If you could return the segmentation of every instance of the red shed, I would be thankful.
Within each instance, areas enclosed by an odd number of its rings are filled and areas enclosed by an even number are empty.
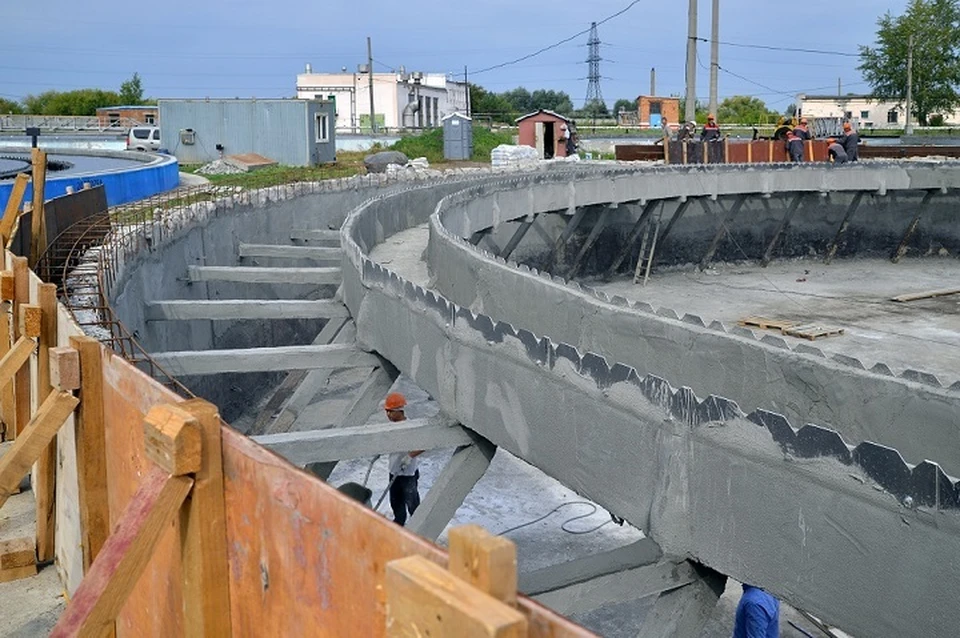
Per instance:
[[[568,135],[575,131],[575,126],[572,120],[556,113],[545,109],[541,109],[517,119],[519,144],[536,148],[542,159],[550,159],[556,157],[563,157],[567,155],[565,142]]]

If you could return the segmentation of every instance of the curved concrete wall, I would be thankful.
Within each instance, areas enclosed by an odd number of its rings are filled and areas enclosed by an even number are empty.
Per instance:
[[[701,394],[715,393],[735,400],[745,407],[771,409],[798,423],[810,421],[838,430],[849,442],[874,441],[896,448],[913,464],[932,457],[955,475],[960,475],[960,440],[956,418],[960,397],[956,389],[943,388],[935,377],[912,370],[899,370],[899,379],[882,363],[868,372],[857,359],[840,355],[827,360],[819,350],[803,343],[791,348],[784,339],[768,335],[758,340],[750,330],[724,326],[708,317],[684,316],[664,307],[656,312],[647,303],[630,304],[621,297],[610,298],[589,288],[497,258],[465,241],[473,232],[533,213],[558,209],[557,193],[563,193],[571,209],[600,203],[647,199],[664,192],[664,183],[678,196],[763,192],[763,187],[786,176],[784,170],[753,168],[750,183],[736,173],[732,181],[705,182],[702,170],[645,171],[625,178],[619,173],[578,181],[512,179],[458,193],[443,200],[431,220],[429,264],[437,290],[458,304],[636,368],[641,374],[654,373]],[[849,172],[842,189],[875,188],[878,182],[914,189],[960,185],[960,164],[940,166],[886,166]],[[834,169],[808,168],[792,176],[783,188],[792,187],[794,192],[818,192],[837,187]],[[901,228],[908,226],[913,210],[901,216]],[[883,225],[875,217],[862,212],[875,227]],[[617,187],[606,193],[607,179],[614,179]],[[947,231],[957,233],[956,213]]]

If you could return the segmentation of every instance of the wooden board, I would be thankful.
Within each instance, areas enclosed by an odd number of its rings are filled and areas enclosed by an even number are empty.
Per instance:
[[[769,319],[751,316],[739,320],[737,325],[744,326],[783,331],[797,324],[794,321]]]
[[[844,334],[844,329],[837,327],[822,326],[814,324],[804,324],[788,328],[783,330],[783,334],[795,337],[811,340],[831,336],[838,336]]]
[[[942,289],[901,295],[891,298],[892,301],[904,303],[912,301],[951,295],[960,294],[960,288],[950,288],[946,289]]]

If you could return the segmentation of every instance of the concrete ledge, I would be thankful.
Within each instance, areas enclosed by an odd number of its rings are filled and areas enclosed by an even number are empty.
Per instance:
[[[324,300],[226,300],[222,301],[188,300],[147,301],[144,305],[144,317],[146,321],[207,320],[272,320],[308,318],[349,318],[349,311],[342,303]]]
[[[230,266],[188,266],[188,279],[193,282],[214,281],[236,282],[254,284],[296,284],[307,285],[336,284],[340,282],[341,276],[341,268],[274,268]]]
[[[374,355],[358,350],[353,346],[318,345],[314,346],[286,346],[278,347],[222,350],[167,352],[155,353],[152,358],[168,372],[177,376],[208,375],[232,372],[237,373],[370,367],[379,365],[379,359]]]

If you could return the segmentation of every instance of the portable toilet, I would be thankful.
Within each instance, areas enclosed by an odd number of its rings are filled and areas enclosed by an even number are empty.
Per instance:
[[[472,118],[460,113],[453,113],[442,118],[444,145],[444,159],[449,160],[467,160],[471,159],[473,152]]]

